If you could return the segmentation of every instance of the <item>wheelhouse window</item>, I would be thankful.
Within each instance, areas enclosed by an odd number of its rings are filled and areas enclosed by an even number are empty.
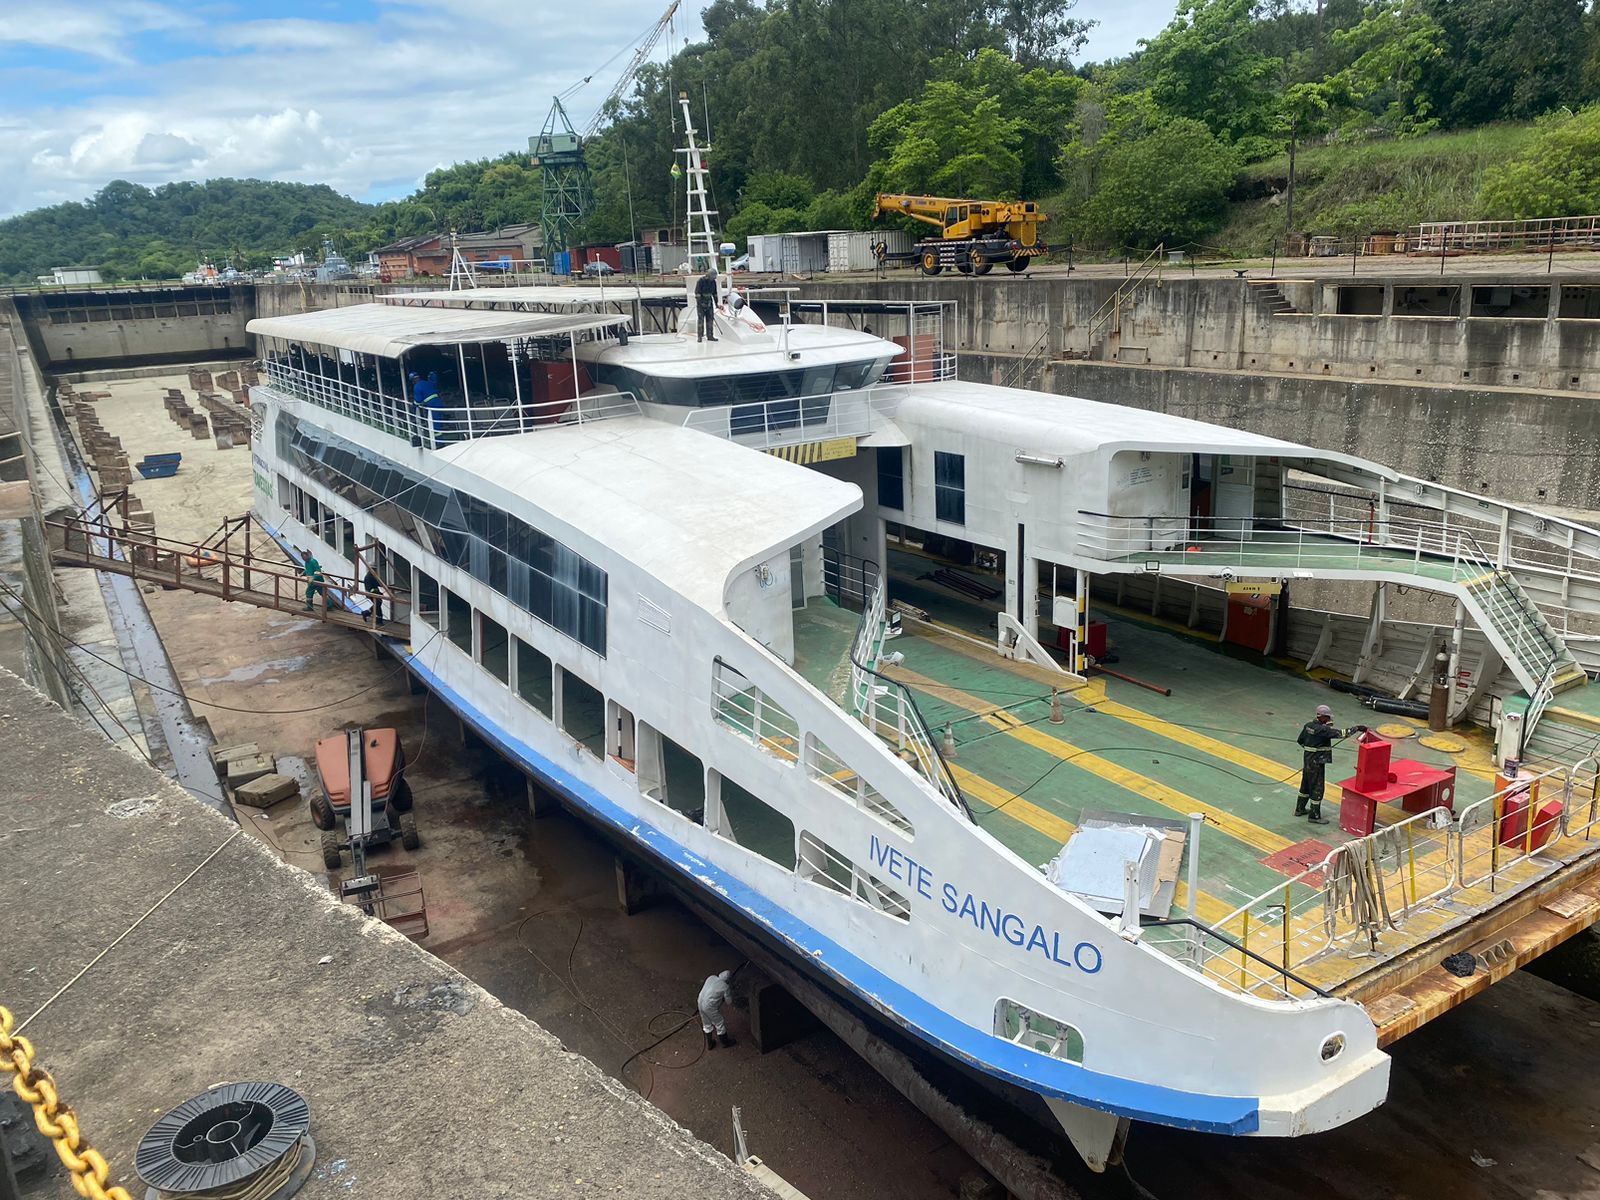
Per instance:
[[[900,511],[904,511],[904,447],[878,447],[877,455],[878,503],[882,507]]]
[[[965,482],[964,455],[936,451],[934,455],[936,515],[938,520],[956,524],[965,524]]]

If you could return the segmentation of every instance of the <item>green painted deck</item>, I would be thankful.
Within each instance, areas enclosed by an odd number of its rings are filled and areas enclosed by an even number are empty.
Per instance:
[[[1354,740],[1336,749],[1324,812],[1331,823],[1316,827],[1293,815],[1302,755],[1295,738],[1318,704],[1328,703],[1341,726],[1391,722],[1312,679],[1254,655],[1098,609],[1095,618],[1106,620],[1117,671],[1173,689],[1169,698],[1110,677],[1097,677],[1087,688],[1063,696],[1061,725],[1050,724],[1050,688],[1038,671],[1021,668],[978,645],[920,635],[914,622],[892,645],[905,662],[885,672],[910,686],[937,742],[948,723],[957,748],[951,766],[980,825],[1027,861],[1042,868],[1058,852],[1085,812],[1097,810],[1182,820],[1195,810],[1209,815],[1200,851],[1203,906],[1219,916],[1289,878],[1261,860],[1312,839],[1332,847],[1348,838],[1338,829],[1335,783],[1354,772]],[[824,601],[813,601],[796,615],[796,665],[811,682],[839,697],[858,616]],[[970,626],[984,617],[982,607],[960,598],[945,600],[918,577],[927,560],[898,557],[890,594]],[[1451,756],[1403,738],[1394,754],[1436,766],[1460,765]],[[1458,806],[1491,794],[1490,782],[1458,768]],[[1392,822],[1403,814],[1391,806],[1379,819]]]
[[[1102,673],[1062,693],[1060,723],[1051,722],[1051,689],[1067,682],[1042,667],[1003,660],[993,649],[993,608],[928,578],[938,564],[916,552],[890,551],[890,596],[928,612],[933,624],[906,620],[904,634],[889,644],[904,660],[881,671],[909,687],[938,745],[948,725],[956,753],[947,761],[978,824],[1025,861],[1043,870],[1090,811],[1180,820],[1203,812],[1196,916],[1325,989],[1345,989],[1393,956],[1471,920],[1598,844],[1588,835],[1560,839],[1531,859],[1493,849],[1485,809],[1463,839],[1410,822],[1387,843],[1383,893],[1398,923],[1380,931],[1376,955],[1368,951],[1368,934],[1328,914],[1320,885],[1290,882],[1349,838],[1339,828],[1339,782],[1354,773],[1354,741],[1336,747],[1322,807],[1329,824],[1317,826],[1293,815],[1303,754],[1295,738],[1320,703],[1331,706],[1337,725],[1407,726],[1424,735],[1421,724],[1375,713],[1296,668],[1153,619],[1096,603],[1093,616],[1108,623],[1108,668],[1172,691],[1167,696]],[[858,615],[821,600],[796,611],[796,663],[806,677],[837,699],[843,696]],[[1494,790],[1487,734],[1465,732],[1466,750],[1454,755],[1421,745],[1417,736],[1394,738],[1393,757],[1456,769],[1456,814]],[[1204,970],[1229,986],[1276,996],[1281,980],[1217,942]],[[1378,806],[1379,827],[1394,826],[1410,816],[1394,805]],[[1178,880],[1173,916],[1187,909],[1187,859]],[[1559,697],[1589,706],[1600,690],[1591,686]],[[970,567],[958,569],[989,584],[1000,580]],[[1498,862],[1500,873],[1493,888],[1483,882]],[[1249,915],[1231,915],[1254,900]]]

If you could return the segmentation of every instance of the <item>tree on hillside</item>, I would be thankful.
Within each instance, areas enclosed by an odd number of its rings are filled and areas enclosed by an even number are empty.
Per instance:
[[[1439,124],[1434,98],[1426,84],[1429,65],[1444,55],[1443,30],[1419,0],[1378,0],[1359,24],[1334,36],[1334,43],[1352,59],[1346,67],[1326,81],[1330,93],[1339,97],[1346,115],[1346,130],[1358,134],[1376,131],[1396,136],[1412,136],[1430,131]]]
[[[1185,0],[1171,24],[1146,45],[1140,66],[1156,104],[1167,113],[1201,122],[1218,137],[1237,143],[1251,138],[1264,139],[1272,129],[1277,71],[1275,61],[1253,46],[1253,0]],[[1264,142],[1250,149],[1252,156],[1264,155],[1272,148]]]
[[[1070,14],[1077,0],[1000,0],[990,8],[1012,58],[1025,67],[1063,67],[1082,46],[1095,22],[1074,18]]]
[[[917,98],[892,107],[874,122],[868,137],[881,156],[870,177],[879,190],[997,198],[1035,197],[1060,183],[1055,152],[1084,85],[1063,71],[1026,70],[996,50],[983,50],[971,61],[946,60],[941,66],[942,77],[927,84]]]
[[[1509,119],[1528,120],[1584,97],[1584,64],[1593,43],[1593,30],[1587,26],[1588,6],[1580,0],[1425,0],[1423,8],[1440,29],[1443,53],[1429,58],[1425,84],[1443,126],[1462,127]]]
[[[1240,165],[1237,151],[1197,120],[1175,117],[1141,136],[1117,141],[1099,166],[1097,185],[1082,213],[1081,228],[1092,241],[1113,246],[1124,244],[1144,250],[1158,243],[1183,245],[1199,239],[1214,229]]]
[[[1514,219],[1552,218],[1600,213],[1600,104],[1576,113],[1553,114],[1540,121],[1537,135],[1524,152],[1507,162],[1489,167],[1484,174],[1478,201],[1480,215],[1487,218]]]

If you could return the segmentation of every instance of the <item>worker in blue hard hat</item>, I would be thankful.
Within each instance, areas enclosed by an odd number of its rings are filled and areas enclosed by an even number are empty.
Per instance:
[[[1304,752],[1303,770],[1294,816],[1307,816],[1311,824],[1328,824],[1320,812],[1324,791],[1326,766],[1332,761],[1331,747],[1337,742],[1367,728],[1364,724],[1342,729],[1332,724],[1332,709],[1326,704],[1317,707],[1314,719],[1304,725],[1297,739]]]
[[[418,372],[410,372],[409,379],[412,387],[414,402],[426,411],[428,426],[437,442],[439,430],[439,411],[442,405],[437,386],[437,372],[430,372],[425,379]]]

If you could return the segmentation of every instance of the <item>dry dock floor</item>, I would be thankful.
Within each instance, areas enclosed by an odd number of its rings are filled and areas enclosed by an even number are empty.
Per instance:
[[[392,660],[375,658],[364,635],[186,593],[157,591],[145,596],[185,685],[221,742],[256,740],[292,768],[309,756],[314,739],[354,723],[397,726],[411,757],[422,846],[413,856],[394,846],[373,856],[379,869],[412,862],[423,875],[433,933],[422,945],[611,1073],[686,1014],[705,974],[738,963],[733,951],[677,904],[662,903],[632,918],[618,913],[611,853],[568,817],[530,818],[518,779],[480,748],[462,745],[454,719],[437,703],[409,693]],[[1333,1133],[1287,1142],[1215,1139],[1156,1129],[1135,1129],[1128,1162],[1142,1185],[1163,1200],[1316,1197],[1320,1200],[1405,1200],[1600,1197],[1600,1005],[1521,973],[1396,1045],[1391,1100],[1378,1112]],[[730,1104],[740,1104],[752,1150],[815,1200],[942,1200],[954,1197],[971,1161],[837,1040],[822,1031],[764,1057],[750,1047],[742,1012],[734,1014],[737,1047],[705,1054],[692,1027],[627,1067],[626,1081],[707,1142],[731,1151]],[[1249,824],[1275,838],[1292,839],[1293,744],[1306,701],[1285,674],[1283,693],[1260,697],[1261,719],[1240,750],[1284,766],[1280,783],[1230,758],[1167,740],[1108,712],[1070,712],[1061,736],[1085,743],[1118,769],[1160,775],[1162,783],[1192,794],[1219,778],[1249,797]],[[166,536],[208,531],[249,498],[249,451],[211,451],[176,428],[161,412],[162,378],[119,386],[103,420],[132,450],[183,450],[209,471],[204,487],[175,480],[134,483]],[[957,721],[958,763],[965,771],[1006,772],[1004,786],[1047,812],[1066,794],[1051,787],[1057,775],[1119,792],[1098,807],[1134,807],[1133,792],[1074,762],[1034,786],[1057,758],[983,722],[953,694],[928,691],[930,719]],[[315,838],[302,806],[289,803],[242,820],[250,832],[289,861],[320,874]],[[1105,685],[1107,698],[1194,726],[1216,725],[1214,686],[1197,678],[1167,700]],[[1039,862],[1050,848],[1036,828],[1003,809],[995,819]],[[1119,1178],[1078,1180],[1090,1200],[1130,1194]],[[1339,719],[1352,723],[1367,711],[1333,699]],[[973,686],[958,689],[990,706],[1028,697],[982,696]],[[1145,636],[1151,627],[1130,624],[1118,638]],[[336,1070],[336,1064],[307,1061],[307,1071]]]

